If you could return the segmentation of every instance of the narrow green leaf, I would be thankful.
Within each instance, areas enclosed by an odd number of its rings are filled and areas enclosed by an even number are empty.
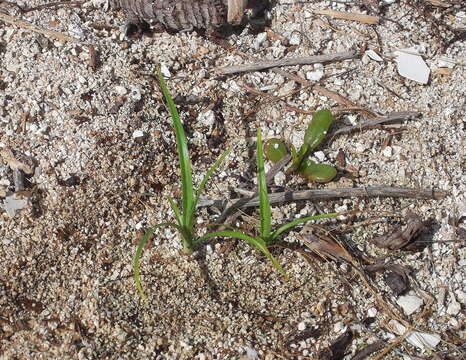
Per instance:
[[[323,214],[305,217],[303,218],[295,219],[295,220],[283,225],[273,232],[271,236],[270,235],[271,242],[275,241],[278,237],[286,231],[298,225],[305,223],[309,221],[322,219],[327,218],[331,218],[336,217],[343,214],[339,213],[329,213],[327,214]]]
[[[208,233],[199,238],[199,242],[209,238],[218,237],[227,237],[236,238],[245,241],[250,245],[263,253],[272,263],[278,272],[279,271],[282,275],[286,276],[286,273],[275,257],[270,253],[264,240],[260,238],[255,238],[241,232],[225,230],[226,231],[221,231]]]
[[[167,197],[167,199],[174,213],[176,219],[179,226],[182,227],[184,226],[183,222],[183,218],[181,213],[176,203],[171,197]]]
[[[266,239],[270,236],[271,230],[271,208],[268,196],[264,165],[264,161],[262,149],[263,149],[261,131],[259,127],[257,134],[257,159],[258,181],[259,191],[260,213],[260,230],[261,238]]]
[[[182,212],[184,226],[190,225],[190,220],[192,216],[191,212],[193,208],[194,195],[192,177],[192,169],[189,154],[186,135],[185,136],[184,128],[173,100],[169,92],[159,66],[157,71],[160,85],[163,94],[166,100],[168,109],[172,119],[172,123],[175,130],[177,144],[177,148],[181,173],[183,205],[183,214]]]
[[[193,203],[193,207],[191,210],[191,214],[193,215],[191,218],[191,228],[192,226],[192,222],[194,218],[194,214],[196,209],[197,203],[200,197],[204,191],[206,183],[212,175],[217,169],[228,155],[230,153],[231,149],[229,149],[224,152],[221,155],[216,161],[209,169],[205,175],[200,183],[196,192],[195,197]]]
[[[155,225],[146,232],[139,242],[135,253],[133,258],[132,267],[133,273],[133,277],[135,284],[136,289],[144,300],[147,299],[142,288],[140,274],[140,261],[142,254],[142,252],[146,244],[150,239],[156,229],[162,227],[171,226],[175,228],[179,231],[182,229],[176,224],[172,223],[160,223]]]
[[[327,134],[330,127],[334,119],[332,114],[328,109],[324,109],[318,111],[314,113],[311,121],[305,133],[304,139],[304,143],[309,145],[309,151],[313,151],[323,140]]]

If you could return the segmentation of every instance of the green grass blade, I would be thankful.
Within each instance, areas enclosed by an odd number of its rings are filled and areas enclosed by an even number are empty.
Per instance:
[[[170,197],[167,197],[167,199],[173,211],[178,224],[181,228],[183,225],[183,218],[178,206],[177,205],[175,201]]]
[[[221,164],[229,153],[230,153],[231,149],[228,149],[220,155],[220,156],[216,161],[209,169],[205,175],[200,183],[196,192],[194,200],[192,206],[191,213],[194,215],[199,198],[202,194],[209,179]],[[191,219],[191,225],[193,220],[194,216]]]
[[[272,263],[278,272],[279,271],[282,275],[287,276],[284,270],[275,257],[271,254],[266,245],[265,241],[259,238],[255,238],[241,232],[235,231],[224,230],[224,231],[213,232],[205,234],[197,240],[200,242],[209,238],[218,237],[228,237],[240,239],[246,241],[250,245],[263,253]]]
[[[280,227],[275,231],[274,231],[270,237],[270,242],[272,242],[276,240],[281,234],[290,229],[296,226],[309,221],[322,219],[327,218],[331,218],[336,217],[342,215],[342,213],[330,213],[326,214],[323,214],[301,218],[295,220],[283,225]]]
[[[192,177],[192,169],[188,149],[187,140],[181,120],[173,100],[169,92],[162,74],[161,73],[160,68],[158,68],[158,76],[161,89],[166,100],[168,109],[172,119],[172,123],[175,130],[177,144],[177,148],[181,173],[183,204],[183,214],[182,212],[184,226],[186,226],[190,223],[190,219],[192,215],[191,212],[193,208],[194,195]]]
[[[259,127],[257,134],[257,159],[258,181],[259,193],[260,215],[260,234],[262,239],[268,239],[270,235],[271,231],[271,208],[268,196],[264,165],[263,150],[261,131]]]
[[[146,244],[150,239],[156,229],[161,227],[170,226],[174,227],[178,230],[181,230],[177,224],[171,223],[159,223],[154,226],[148,230],[146,232],[139,242],[138,246],[133,258],[132,267],[133,273],[133,277],[135,284],[136,289],[144,300],[147,299],[142,288],[140,274],[140,261],[142,254],[142,252]]]

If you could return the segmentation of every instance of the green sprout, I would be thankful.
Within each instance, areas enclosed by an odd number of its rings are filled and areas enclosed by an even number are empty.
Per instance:
[[[176,222],[169,222],[156,224],[146,232],[139,242],[136,252],[133,258],[133,274],[136,288],[144,299],[146,298],[142,288],[140,276],[140,261],[143,249],[157,228],[166,227],[171,227],[175,229],[179,232],[182,242],[184,254],[191,254],[200,243],[196,238],[196,233],[194,225],[195,215],[198,201],[205,188],[206,183],[228,154],[230,151],[225,151],[210,168],[207,172],[196,190],[194,190],[192,175],[192,169],[188,149],[187,140],[180,117],[173,100],[169,92],[164,79],[158,68],[158,76],[160,87],[165,98],[175,132],[179,159],[182,191],[182,205],[181,209],[173,199],[168,198],[169,203],[173,211]]]
[[[267,190],[266,178],[264,164],[263,148],[261,132],[259,128],[257,136],[257,161],[258,177],[259,197],[260,223],[259,236],[254,236],[246,234],[239,231],[234,231],[230,230],[214,232],[206,234],[198,240],[201,241],[208,238],[217,237],[228,237],[240,239],[245,241],[255,248],[262,252],[273,264],[278,271],[284,275],[287,275],[277,260],[268,250],[268,246],[275,242],[283,233],[299,225],[309,221],[335,217],[341,215],[340,213],[331,213],[312,216],[296,219],[279,227],[275,230],[272,229],[272,214],[271,207]]]
[[[323,164],[317,164],[307,158],[320,145],[327,135],[328,131],[334,120],[333,116],[329,110],[324,109],[315,112],[309,124],[304,136],[304,140],[302,145],[298,151],[291,145],[292,164],[287,170],[288,174],[295,172],[309,180],[323,183],[331,181],[335,177],[337,173],[336,169],[332,166]],[[267,141],[264,149],[266,158],[275,163],[279,161],[288,154],[287,148],[282,140],[274,138]]]

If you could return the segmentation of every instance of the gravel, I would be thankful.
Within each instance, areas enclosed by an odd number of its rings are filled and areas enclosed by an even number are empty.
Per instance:
[[[77,38],[80,42],[66,42],[0,21],[0,147],[34,159],[35,171],[27,180],[28,205],[13,216],[0,207],[0,359],[292,359],[319,358],[319,354],[350,327],[355,334],[344,359],[350,359],[360,348],[378,341],[401,341],[383,358],[392,359],[429,353],[413,336],[429,338],[437,355],[464,356],[465,328],[465,153],[464,42],[446,43],[453,36],[442,24],[464,29],[464,11],[457,1],[443,1],[458,5],[425,8],[425,2],[389,2],[379,25],[373,26],[313,14],[316,9],[362,12],[357,6],[327,1],[300,2],[278,1],[271,11],[270,30],[257,33],[248,25],[222,41],[192,33],[157,33],[134,40],[124,38],[122,13],[106,11],[101,0],[92,0],[83,5],[46,8],[21,14],[15,6],[2,2],[0,9],[40,27]],[[181,255],[181,243],[171,228],[158,231],[142,257],[142,278],[148,301],[141,300],[133,287],[131,263],[138,239],[149,225],[166,221],[173,215],[165,198],[180,196],[175,139],[160,93],[151,75],[159,62],[187,129],[196,182],[227,147],[233,148],[224,168],[213,176],[205,195],[212,198],[236,197],[235,187],[255,191],[254,136],[259,125],[265,138],[279,136],[299,147],[310,116],[288,110],[283,103],[249,94],[241,86],[247,85],[276,96],[287,94],[285,103],[304,110],[339,107],[333,100],[270,71],[215,78],[213,68],[250,62],[227,46],[262,60],[355,50],[374,50],[384,61],[365,54],[361,58],[317,66],[296,66],[284,69],[316,82],[379,114],[409,110],[420,111],[424,116],[392,130],[374,129],[337,137],[316,152],[315,157],[334,164],[340,151],[345,155],[346,169],[359,177],[343,177],[327,185],[307,184],[303,179],[278,173],[271,190],[386,185],[441,189],[449,193],[443,200],[389,199],[348,199],[314,203],[294,203],[273,208],[274,224],[296,216],[345,208],[366,210],[368,215],[320,222],[367,256],[410,267],[411,296],[423,301],[415,313],[406,316],[380,274],[364,280],[350,264],[307,258],[291,249],[271,248],[290,277],[285,281],[257,251],[240,242],[227,240],[203,246],[192,256]],[[375,248],[366,241],[398,225],[397,218],[386,214],[406,215],[410,210],[433,222],[421,240],[435,242],[418,253],[388,251]],[[390,53],[414,47],[432,72],[426,85],[400,77]],[[14,188],[13,172],[6,162],[0,162],[0,204]],[[336,126],[361,124],[363,117],[351,109],[339,113]],[[249,211],[236,222],[244,231],[255,231],[258,211]],[[213,208],[199,211],[201,228],[216,219]],[[400,340],[407,323],[415,327],[409,341]],[[298,234],[292,232],[282,240],[300,246]],[[31,7],[53,1],[30,0],[16,4]],[[92,44],[98,54],[97,68],[93,60]],[[388,323],[397,321],[397,330]]]

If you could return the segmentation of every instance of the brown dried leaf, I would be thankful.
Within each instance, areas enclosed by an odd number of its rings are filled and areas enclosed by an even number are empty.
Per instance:
[[[10,148],[5,148],[0,151],[0,155],[12,170],[21,170],[28,175],[33,174],[34,170],[34,163],[32,159],[20,153],[16,153],[16,156]]]
[[[306,247],[315,253],[323,258],[328,258],[340,260],[352,261],[352,257],[344,247],[335,240],[327,236],[320,232],[316,234],[316,229],[310,225],[304,227],[299,236],[303,242]]]
[[[347,347],[349,346],[353,339],[353,332],[349,328],[345,333],[340,336],[331,344],[329,348],[323,350],[319,355],[319,359],[326,360],[340,360],[344,358]]]
[[[417,250],[420,244],[415,241],[418,236],[426,229],[426,225],[419,216],[413,213],[411,213],[406,216],[406,224],[405,228],[400,230],[396,230],[388,234],[382,235],[369,240],[369,242],[381,248],[385,248],[391,250],[396,250],[400,249],[407,250]]]

